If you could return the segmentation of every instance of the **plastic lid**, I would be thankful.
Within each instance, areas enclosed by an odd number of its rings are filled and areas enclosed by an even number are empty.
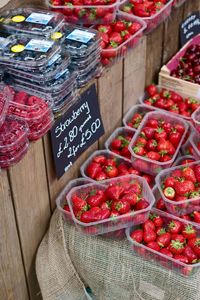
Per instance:
[[[60,46],[55,43],[51,40],[43,38],[38,37],[28,37],[30,36],[19,34],[21,35],[12,35],[8,38],[7,38],[5,43],[0,51],[0,62],[7,65],[16,67],[19,65],[24,66],[30,68],[35,68],[43,66],[48,64],[49,60],[57,53],[61,50]]]
[[[4,123],[3,124],[0,129],[0,153],[4,153],[4,151],[10,151],[14,150],[17,146],[25,140],[27,139],[28,127],[26,122],[19,119],[14,116],[7,116]]]
[[[2,13],[1,22],[2,29],[12,34],[13,33],[33,34],[37,35],[50,36],[64,21],[64,15],[54,12],[45,10],[41,10],[33,8],[18,8],[11,10],[5,11]]]
[[[64,23],[57,33],[57,34],[61,32],[62,36],[60,39],[61,42],[66,48],[70,53],[72,57],[88,56],[95,48],[100,48],[100,42],[101,38],[99,33],[96,30],[88,28],[84,28],[73,25],[72,24]],[[59,38],[56,40],[59,41]]]
[[[62,53],[57,53],[49,60],[46,68],[42,72],[37,70],[28,71],[21,69],[17,69],[12,67],[8,67],[7,72],[8,73],[12,75],[17,75],[17,76],[22,78],[31,80],[41,84],[41,81],[46,82],[55,79],[58,75],[60,73],[66,69],[69,65],[71,61],[70,57],[66,50],[61,52]]]

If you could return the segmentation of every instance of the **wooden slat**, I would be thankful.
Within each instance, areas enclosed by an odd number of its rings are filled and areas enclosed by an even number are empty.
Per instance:
[[[183,6],[179,7],[179,8],[172,10],[172,13],[170,17],[166,22],[164,28],[164,33],[163,52],[163,57],[162,64],[165,64],[179,49],[179,26],[183,19]]]
[[[191,13],[196,11],[200,11],[200,1],[198,0],[188,0],[190,1],[186,1],[184,5],[184,17],[186,17],[191,14]]]
[[[145,84],[146,66],[146,37],[143,37],[139,44],[138,44],[136,48],[131,51],[130,52],[124,60],[123,86],[123,114],[127,112],[128,109],[136,103],[137,103],[139,96],[141,96],[144,91]]]
[[[164,26],[162,23],[160,26],[151,33],[147,35],[147,43],[146,62],[146,85],[150,84],[153,82],[157,83],[158,73],[162,64],[162,55],[163,47],[162,49],[163,38],[163,34]]]
[[[20,247],[14,213],[10,190],[9,183],[6,170],[0,173],[0,300],[25,300],[29,299],[23,265]]]
[[[84,162],[91,153],[96,150],[98,146],[98,142],[95,143],[79,157],[72,167],[58,180],[56,176],[53,159],[53,155],[51,149],[51,147],[50,136],[47,135],[44,139],[46,161],[48,178],[49,190],[51,202],[51,207],[52,211],[54,210],[55,206],[55,200],[57,196],[62,190],[68,182],[70,180],[75,178],[79,176],[79,169],[80,165]]]
[[[34,266],[36,250],[46,230],[50,216],[50,208],[46,173],[42,139],[36,142],[31,144],[28,152],[23,160],[9,170],[11,184],[15,209],[19,231],[22,248],[26,274],[28,281],[30,291],[31,299],[35,299],[39,292],[39,288],[37,283]],[[38,295],[37,300],[41,299]]]
[[[104,142],[115,128],[121,125],[122,111],[122,77],[123,71],[122,73],[123,68],[122,61],[120,61],[107,70],[104,74],[98,81],[99,101],[101,114],[105,130],[105,134],[100,138],[99,145],[102,148],[104,148]]]

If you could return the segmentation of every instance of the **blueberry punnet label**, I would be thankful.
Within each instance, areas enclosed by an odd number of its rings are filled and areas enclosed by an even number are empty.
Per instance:
[[[35,51],[42,52],[46,53],[51,48],[54,43],[53,41],[41,40],[31,39],[25,47],[25,50]]]
[[[40,13],[31,13],[31,15],[29,15],[29,16],[26,20],[26,22],[39,24],[46,25],[50,22],[49,21],[53,18],[53,15],[44,14]]]
[[[74,30],[66,37],[67,39],[76,41],[81,42],[87,44],[95,35],[95,33],[93,33],[77,29]]]

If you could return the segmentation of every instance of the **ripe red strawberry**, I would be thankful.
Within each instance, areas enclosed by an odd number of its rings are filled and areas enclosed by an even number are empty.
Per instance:
[[[127,194],[122,197],[121,200],[124,200],[128,202],[131,206],[135,206],[136,204],[139,200],[139,198],[137,194],[133,192],[131,192]]]
[[[200,212],[198,211],[194,211],[193,214],[194,222],[199,223],[200,223]]]
[[[82,211],[86,211],[88,208],[87,202],[81,198],[76,195],[73,195],[72,198],[72,202],[74,210]]]
[[[165,187],[173,187],[174,186],[175,178],[171,176],[169,177],[167,177],[164,182]]]
[[[159,252],[160,251],[160,247],[156,241],[152,241],[148,243],[147,242],[146,246],[154,250]]]
[[[146,156],[151,160],[159,161],[160,157],[160,154],[154,151],[149,151],[151,152],[148,152]]]
[[[193,182],[194,183],[196,183],[197,180],[196,179],[195,174],[192,168],[188,167],[186,167],[182,169],[182,176],[186,179]]]
[[[142,129],[141,136],[147,139],[152,139],[154,135],[155,131],[155,128],[147,127],[145,127]]]
[[[163,223],[163,219],[159,216],[155,214],[150,214],[149,217],[150,220],[153,221],[154,225],[157,227],[162,227]]]
[[[142,226],[144,230],[146,230],[150,229],[154,231],[155,231],[156,228],[154,222],[149,219],[145,221]]]
[[[144,230],[143,239],[145,243],[148,243],[156,240],[156,235],[155,231],[151,230],[153,229],[147,228],[149,229]]]
[[[96,182],[97,181],[101,181],[107,179],[107,174],[106,176],[105,172],[101,171],[97,173],[95,177]]]
[[[96,164],[104,165],[105,161],[106,161],[106,157],[103,155],[99,155],[93,158],[93,162],[98,163]]]
[[[182,254],[184,250],[184,246],[182,242],[181,244],[181,242],[177,240],[177,241],[172,240],[170,243],[169,248],[169,249],[171,252],[172,253],[175,255],[178,254]]]
[[[175,169],[177,170],[173,170],[171,174],[172,177],[177,178],[181,178],[182,174],[182,171],[179,169]]]
[[[169,226],[169,232],[171,232],[173,234],[177,234],[181,232],[182,228],[183,227],[181,222],[177,220],[173,220],[169,223],[168,228]]]
[[[127,201],[121,200],[116,200],[118,201],[114,201],[111,206],[112,210],[116,210],[117,211],[121,214],[125,214],[129,212],[130,212],[130,205]]]
[[[100,172],[101,170],[101,166],[98,164],[94,162],[91,162],[86,169],[86,173],[90,178],[95,179],[95,178],[99,171]]]
[[[186,225],[185,225],[182,231],[183,236],[187,239],[191,239],[196,237],[196,233],[197,233],[195,228],[190,224]]]
[[[141,243],[143,240],[143,230],[141,229],[137,229],[133,231],[130,236],[131,236],[132,239],[139,243]]]
[[[63,210],[67,211],[65,212],[70,212],[69,206],[70,205],[66,204],[63,206]]]
[[[134,207],[135,212],[136,211],[146,209],[148,206],[149,208],[149,202],[147,200],[143,199],[141,199],[141,201],[140,199]]]
[[[161,253],[170,257],[173,258],[173,254],[171,253],[169,249],[165,248],[164,248],[160,250],[160,254]]]
[[[89,193],[91,194],[87,197],[87,203],[92,207],[100,206],[101,203],[106,201],[106,198],[104,192],[99,190],[97,191],[98,190],[93,190]]]
[[[187,257],[188,261],[191,265],[191,263],[196,263],[198,258],[196,254],[194,252],[190,246],[186,245],[184,251],[183,250],[183,255],[185,255]]]
[[[107,177],[111,178],[119,176],[118,175],[118,171],[117,167],[113,166],[108,166],[104,168],[104,171],[107,176]]]
[[[157,201],[156,206],[157,209],[165,211],[166,209],[165,203],[163,199],[161,198]]]
[[[171,234],[168,232],[166,232],[158,236],[157,241],[157,242],[159,245],[159,246],[163,248],[163,247],[167,247],[169,244],[171,240]]]
[[[179,254],[175,254],[174,256],[174,260],[175,259],[183,263],[188,264],[189,262],[188,258],[184,255]]]
[[[178,241],[184,244],[186,241],[185,237],[181,234],[177,234],[173,233],[175,234],[171,234],[171,240]]]
[[[194,168],[194,170],[195,176],[197,181],[200,182],[200,165],[196,165]]]
[[[116,185],[112,185],[114,186],[109,186],[105,191],[105,193],[108,199],[111,200],[119,200],[124,191],[124,188],[122,186]]]
[[[182,181],[176,181],[174,184],[174,188],[177,194],[178,195],[183,196],[181,195],[185,195],[194,191],[195,191],[195,186],[193,182],[188,180],[182,180],[184,181],[180,180]]]
[[[157,89],[156,85],[152,84],[150,86],[149,84],[146,88],[146,92],[150,95],[148,96],[153,96],[157,93]]]
[[[148,151],[156,151],[157,145],[157,141],[155,139],[151,139],[147,141],[146,147]]]
[[[193,250],[200,260],[200,238],[196,238],[189,240],[191,241],[190,245],[188,242],[188,246],[189,244]]]
[[[112,149],[120,149],[122,145],[122,140],[121,140],[117,138],[113,140],[112,139],[111,145],[110,145]]]

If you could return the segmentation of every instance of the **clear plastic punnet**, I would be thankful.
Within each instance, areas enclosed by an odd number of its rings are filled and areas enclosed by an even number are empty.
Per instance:
[[[9,104],[12,100],[13,99],[13,95],[9,88],[9,87],[2,83],[0,83],[0,128],[2,124],[3,124],[6,117],[7,112],[9,105]]]
[[[153,15],[149,17],[146,17],[140,18],[147,23],[147,27],[145,31],[146,34],[151,32],[152,31],[156,28],[164,21],[168,18],[171,13],[172,8],[174,0],[169,0],[164,6]],[[119,9],[124,12],[123,7],[125,5],[130,3],[129,1],[125,0],[120,5]],[[133,12],[129,13],[134,15],[134,13]]]
[[[189,127],[187,123],[183,120],[168,113],[160,111],[153,111],[155,112],[150,112],[146,114],[141,123],[129,146],[129,149],[131,153],[132,157],[132,162],[133,166],[139,169],[139,170],[148,174],[155,175],[159,174],[160,170],[166,169],[172,166],[173,163],[177,156],[181,146]],[[136,140],[137,140],[146,124],[151,118],[158,120],[162,119],[163,120],[170,123],[171,125],[178,124],[182,126],[184,126],[185,130],[178,145],[174,154],[171,159],[165,162],[163,162],[152,160],[146,157],[137,155],[133,150],[134,145],[135,147]]]
[[[17,76],[18,78],[27,79],[40,84],[43,83],[48,84],[49,81],[56,80],[54,79],[67,69],[71,61],[69,54],[65,51],[60,52],[62,53],[58,53],[53,56],[49,61],[46,69],[42,71],[36,70],[32,70],[30,73],[30,70],[26,70],[18,69],[12,67],[8,67],[6,70],[7,73],[11,75]]]
[[[180,92],[176,92],[174,89],[174,91],[161,86],[157,86],[158,92],[159,94],[163,88],[167,92],[174,92],[179,94],[185,101],[185,99],[189,99],[194,100],[199,102],[199,106],[200,104],[200,99],[198,98],[191,97]],[[152,107],[158,110],[167,111],[167,110],[159,108],[159,107],[152,105],[153,106],[144,103],[146,102],[143,102],[148,99],[150,97],[146,91],[143,96],[139,98],[140,103],[143,104],[148,105],[146,106]],[[180,117],[188,121],[192,121],[192,113],[191,116],[186,116],[179,113],[174,112],[170,111],[170,114],[172,114],[176,116]],[[174,104],[176,104],[175,102]],[[167,102],[167,99],[166,100]]]
[[[41,67],[46,67],[50,59],[57,53],[61,52],[61,49],[59,45],[53,41],[43,38],[36,36],[32,36],[20,34],[18,35],[12,35],[7,38],[5,43],[0,51],[0,60],[1,64],[4,64],[16,68],[20,67],[21,68],[26,68],[33,69]]]
[[[141,26],[139,30],[128,39],[118,46],[111,49],[102,49],[101,52],[102,64],[106,66],[106,65],[110,67],[113,64],[125,57],[125,56],[128,52],[130,50],[137,46],[138,43],[142,37],[144,33],[143,33],[146,27],[146,24],[142,19],[135,16],[118,11],[116,16],[116,20],[135,23],[136,21]]]
[[[60,1],[58,5],[53,4],[56,2],[50,0],[46,0],[47,5],[54,11],[58,11],[64,14],[65,16],[66,21],[70,23],[81,24],[95,24],[108,23],[112,22],[115,18],[116,14],[120,1],[121,0],[108,1],[103,4],[97,5],[93,4],[92,0],[91,2],[86,5],[82,4],[78,5],[74,5],[72,1],[68,1],[66,5],[64,0]]]
[[[193,147],[194,151],[196,155],[195,156],[197,159],[198,161],[200,158],[200,136],[199,131],[198,133],[195,129],[191,134],[189,139],[192,147]]]
[[[2,12],[1,19],[1,24],[2,30],[7,32],[9,34],[15,34],[21,33],[25,34],[34,35],[50,36],[61,24],[64,20],[64,16],[62,14],[45,10],[42,10],[34,8],[16,8],[18,9],[13,9]]]
[[[112,146],[112,141],[117,138],[120,137],[119,139],[122,141],[122,146],[125,147],[129,146],[128,145],[128,141],[129,143],[130,141],[134,135],[135,134],[135,130],[129,128],[123,127],[118,127],[120,128],[116,128],[114,131],[106,141],[105,144],[105,148],[121,156],[127,158],[125,159],[129,159],[131,158],[127,156],[127,152],[124,152],[125,154],[123,155],[123,151],[120,152],[122,153],[116,153],[115,150],[117,149],[113,149]],[[129,141],[127,138],[128,136],[130,139]],[[123,145],[124,142],[124,146]],[[126,153],[126,157],[125,155]],[[131,157],[131,154],[130,155]]]
[[[84,178],[79,178],[69,181],[69,182],[62,191],[56,199],[56,204],[58,209],[62,215],[64,220],[66,221],[73,222],[72,218],[67,201],[67,195],[71,189],[75,187],[84,185],[92,182],[91,181],[91,180]]]
[[[57,33],[58,39],[54,38],[54,40],[60,41],[61,43],[71,55],[72,59],[77,58],[87,59],[91,53],[95,51],[96,49],[100,49],[100,45],[101,37],[98,31],[95,30],[90,28],[84,28],[74,25],[67,23],[65,23],[59,30]]]
[[[178,170],[182,170],[183,166],[178,165],[180,166],[172,167],[172,168],[161,171],[156,177],[156,184],[163,199],[165,203],[167,210],[171,213],[175,215],[180,215],[189,214],[196,210],[200,212],[200,196],[196,192],[193,198],[185,200],[178,201],[170,200],[169,199],[165,197],[162,187],[163,181],[171,175],[173,171]],[[187,164],[187,167],[192,167],[200,166],[200,160]]]
[[[198,134],[197,132],[197,134],[192,132],[186,143],[183,146],[182,144],[181,150],[184,156],[185,155],[190,155],[194,156],[195,159],[198,160],[200,159],[200,152],[198,148],[199,139]],[[193,135],[195,136],[196,134],[197,139],[196,141],[194,140]]]
[[[7,116],[3,124],[0,128],[0,154],[3,155],[13,151],[17,151],[19,145],[26,143],[29,131],[29,130],[28,126],[26,122],[14,116]]]
[[[115,162],[118,167],[120,163],[121,164],[124,164],[128,169],[132,167],[131,161],[118,155],[108,150],[98,150],[94,152],[93,152],[85,162],[81,165],[80,170],[81,174],[83,177],[91,179],[91,178],[88,173],[88,166],[93,162],[95,158],[99,156],[103,156],[107,159],[114,159]],[[109,179],[110,178],[105,179],[99,180],[98,181],[106,182],[104,181]],[[118,174],[117,177],[122,175]],[[92,178],[95,182],[96,180]]]
[[[95,182],[72,188],[67,195],[67,200],[73,220],[76,226],[79,231],[85,234],[92,235],[99,235],[119,230],[130,226],[134,224],[140,224],[144,222],[148,219],[149,213],[154,204],[155,200],[153,195],[145,179],[134,175],[127,175],[112,179],[103,184],[95,183]],[[140,183],[142,190],[142,198],[146,199],[149,204],[149,206],[144,209],[139,210],[130,212],[123,215],[118,216],[105,219],[98,221],[87,223],[81,222],[75,215],[72,198],[75,194],[79,197],[83,196],[85,197],[89,195],[92,191],[96,190],[100,190],[105,191],[107,187],[114,184],[123,187],[134,184],[135,183]]]
[[[95,63],[88,72],[81,75],[80,75],[77,73],[78,74],[77,79],[77,84],[79,88],[84,86],[85,85],[91,80],[100,76],[102,72],[102,67],[100,63]],[[89,69],[88,67],[87,69]]]
[[[192,115],[192,120],[197,131],[200,133],[200,106]]]
[[[146,114],[155,110],[156,109],[152,107],[147,105],[142,105],[142,104],[140,105],[133,105],[128,111],[125,115],[123,119],[123,122],[124,126],[128,127],[134,130],[137,130],[141,122],[139,122],[138,121],[135,127],[134,128],[131,121],[135,114],[140,114],[142,117],[141,121],[143,121],[142,120]]]
[[[169,270],[176,272],[180,275],[186,277],[192,276],[195,273],[199,272],[200,264],[199,262],[192,264],[187,264],[170,257],[160,252],[154,250],[150,248],[143,244],[141,244],[137,242],[131,238],[131,233],[139,227],[137,226],[133,226],[131,227],[126,229],[126,234],[127,238],[131,245],[132,250],[139,256],[142,256],[144,260],[152,261],[153,264],[161,265],[161,266],[166,268]],[[180,219],[166,212],[161,211],[156,209],[152,209],[151,212],[154,213],[159,216],[164,220],[164,225],[167,225],[170,221],[174,221],[176,220],[180,221]],[[197,236],[200,236],[200,228],[194,225],[194,228],[197,232]],[[189,224],[185,220],[181,220],[184,225],[185,225]]]
[[[173,166],[177,166],[181,165],[188,164],[188,162],[195,162],[196,160],[194,156],[190,155],[186,155],[182,156],[182,155],[176,159],[173,165]]]

